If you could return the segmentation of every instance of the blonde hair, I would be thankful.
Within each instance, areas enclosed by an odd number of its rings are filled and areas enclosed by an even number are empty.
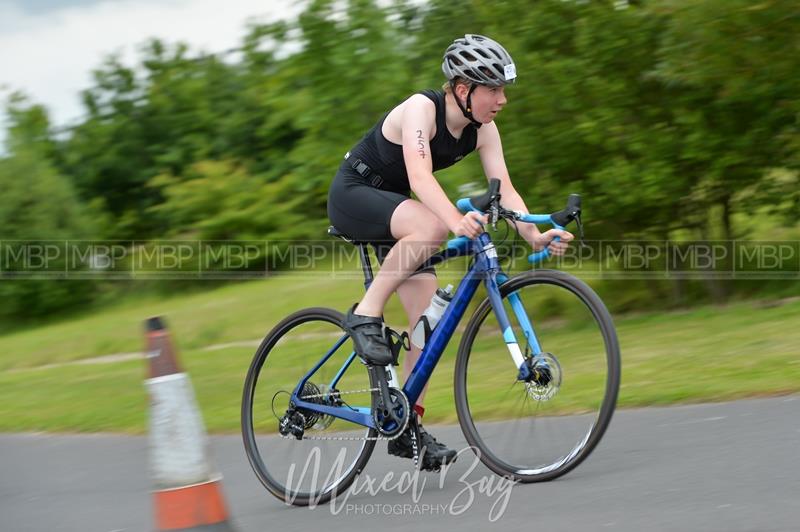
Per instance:
[[[471,87],[472,83],[468,80],[461,77],[457,77],[452,80],[453,85],[463,84],[467,86],[467,87]],[[442,86],[442,90],[447,94],[452,94],[452,88],[451,81],[446,81]]]

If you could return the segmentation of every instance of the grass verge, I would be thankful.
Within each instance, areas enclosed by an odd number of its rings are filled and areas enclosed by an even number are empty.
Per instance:
[[[145,371],[142,359],[83,365],[69,362],[115,352],[133,352],[143,349],[141,319],[154,314],[166,315],[184,365],[190,375],[208,430],[217,433],[238,432],[242,382],[255,349],[251,347],[230,347],[206,351],[203,346],[260,338],[280,317],[305,306],[318,305],[322,293],[329,306],[343,310],[360,296],[358,281],[333,282],[329,279],[276,279],[226,287],[207,293],[161,300],[147,299],[123,303],[103,313],[0,337],[0,431],[105,432],[145,433],[148,397],[142,383]],[[689,311],[618,317],[616,323],[622,351],[623,373],[618,406],[626,407],[723,400],[800,392],[800,359],[796,350],[800,342],[800,301],[788,300],[779,303],[742,302],[723,307],[704,307]],[[451,381],[458,337],[454,339],[432,378],[426,403],[426,422],[456,422]],[[498,383],[493,358],[482,357],[475,367],[486,376],[483,391],[476,391],[475,401],[492,402],[493,385]],[[394,301],[386,312],[391,324],[402,325],[398,303]],[[580,340],[580,333],[566,331],[561,341]],[[573,408],[582,408],[579,398]],[[495,403],[501,412],[504,404]]]

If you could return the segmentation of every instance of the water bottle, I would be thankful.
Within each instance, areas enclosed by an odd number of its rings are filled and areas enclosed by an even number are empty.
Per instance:
[[[424,312],[415,326],[411,336],[411,342],[421,349],[442,316],[453,297],[452,290],[453,286],[449,283],[445,289],[439,288],[433,296],[429,305]]]

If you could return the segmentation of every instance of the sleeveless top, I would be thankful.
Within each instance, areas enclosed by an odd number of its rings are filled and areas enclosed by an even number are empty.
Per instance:
[[[401,145],[388,141],[382,133],[382,126],[389,113],[387,112],[364,136],[357,145],[350,150],[350,160],[356,156],[369,166],[373,173],[380,175],[384,183],[381,188],[407,194],[411,191]],[[460,138],[456,140],[448,130],[445,120],[445,95],[443,91],[426,90],[419,92],[434,102],[436,109],[436,134],[429,142],[432,159],[432,170],[436,171],[453,165],[475,149],[477,140],[477,129],[472,123],[465,127]]]

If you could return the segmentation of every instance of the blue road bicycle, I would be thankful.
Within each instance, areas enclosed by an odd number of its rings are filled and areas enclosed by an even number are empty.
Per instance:
[[[459,256],[473,258],[446,311],[424,345],[421,356],[401,389],[393,368],[367,365],[355,354],[352,342],[341,326],[344,314],[329,308],[307,308],[287,316],[268,333],[255,354],[245,381],[242,405],[242,430],[247,456],[259,480],[275,497],[294,505],[324,504],[338,493],[343,493],[364,469],[377,443],[397,437],[409,426],[416,428],[414,406],[468,309],[474,310],[461,335],[454,366],[454,391],[458,422],[470,447],[491,471],[522,483],[552,480],[572,470],[592,452],[608,427],[615,407],[620,378],[620,354],[613,322],[603,302],[588,285],[566,272],[538,268],[509,278],[502,270],[497,250],[488,232],[475,239],[457,238],[427,261],[434,266]],[[499,205],[499,180],[492,179],[487,193],[456,203],[463,212],[474,210],[490,214],[490,222],[549,224],[560,229],[575,220],[580,227],[581,197],[572,194],[565,209],[545,216],[508,211]],[[328,232],[359,247],[366,287],[373,277],[366,243],[356,242],[331,227]],[[481,282],[488,296],[475,306],[470,304]],[[550,256],[548,248],[527,257],[534,265]]]

